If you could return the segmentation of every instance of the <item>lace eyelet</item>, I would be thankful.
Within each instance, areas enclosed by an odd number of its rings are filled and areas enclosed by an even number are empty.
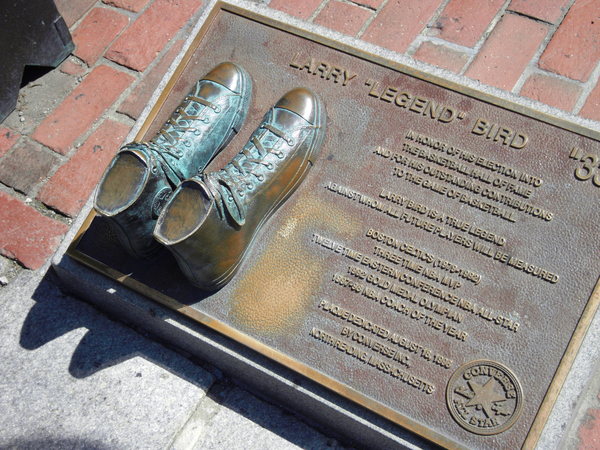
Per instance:
[[[274,166],[273,165],[272,163],[268,163],[266,166],[268,170],[272,170]]]
[[[228,196],[227,200],[230,202],[234,201],[233,200],[233,197],[232,196]]]
[[[254,186],[250,183],[246,183],[246,186],[248,190],[251,190],[253,187]]]
[[[238,193],[240,197],[244,197],[245,193],[243,190],[238,190]]]
[[[207,118],[203,118],[205,119],[201,119],[202,122],[206,124],[207,124],[211,121]]]
[[[219,106],[215,106],[213,109],[216,114],[217,112],[217,114],[221,112],[221,108]]]
[[[259,181],[264,181],[265,178],[264,175],[258,175],[257,177]]]
[[[286,141],[288,145],[289,146],[293,146],[295,142],[294,139],[286,139]]]
[[[196,136],[198,136],[202,133],[199,130],[195,129],[191,130],[194,132],[192,133]]]
[[[184,140],[184,144],[186,147],[190,147],[191,146],[191,142],[187,140],[185,142]]]
[[[284,155],[282,151],[278,152],[277,151],[276,155],[279,159],[283,159],[284,157]]]

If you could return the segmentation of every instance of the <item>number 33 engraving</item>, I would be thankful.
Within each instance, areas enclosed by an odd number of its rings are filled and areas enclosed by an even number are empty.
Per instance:
[[[570,159],[572,159],[582,162],[581,166],[576,168],[574,174],[576,179],[583,181],[591,180],[594,186],[600,187],[600,160],[597,155],[584,153],[583,150],[577,147],[573,147],[569,156]]]

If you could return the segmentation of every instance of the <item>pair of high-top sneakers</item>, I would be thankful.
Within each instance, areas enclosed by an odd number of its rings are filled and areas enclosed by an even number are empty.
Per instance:
[[[154,138],[148,142],[135,142],[125,145],[114,158],[101,180],[95,199],[95,211],[108,218],[122,246],[135,257],[150,257],[162,244],[172,252],[185,276],[195,285],[206,290],[214,290],[223,286],[232,278],[260,228],[303,180],[323,142],[326,124],[325,108],[319,97],[308,89],[298,88],[286,93],[266,114],[246,145],[222,170],[207,173],[203,170],[219,151],[224,148],[240,129],[246,117],[251,100],[252,82],[246,71],[236,64],[227,62],[217,66],[199,81]]]

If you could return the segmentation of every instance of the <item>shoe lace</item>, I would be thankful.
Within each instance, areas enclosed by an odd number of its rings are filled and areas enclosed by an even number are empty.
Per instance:
[[[264,168],[269,171],[273,170],[274,164],[265,158],[271,154],[282,160],[285,156],[283,151],[276,148],[277,141],[267,148],[261,141],[267,137],[269,133],[264,133],[258,138],[259,133],[255,132],[249,142],[234,159],[218,172],[203,175],[215,199],[219,214],[224,218],[226,209],[236,223],[241,226],[245,223],[246,207],[243,200],[247,192],[252,192],[266,177],[259,169]],[[294,139],[272,124],[262,123],[258,129],[264,129],[286,142],[289,147],[294,146]]]
[[[160,130],[157,136],[150,141],[162,147],[162,152],[169,154],[177,159],[183,156],[183,151],[176,146],[186,132],[191,131],[196,135],[200,134],[199,130],[193,126],[194,122],[199,121],[208,124],[210,120],[202,114],[206,108],[210,108],[217,114],[221,112],[221,107],[203,98],[192,95],[188,95],[182,104],[178,107]],[[187,112],[189,106],[194,106],[197,111],[194,115]],[[184,145],[191,146],[190,141],[184,141]],[[204,108],[197,107],[194,103],[204,106]]]
[[[193,132],[197,137],[202,133],[193,124],[198,121],[208,124],[211,120],[204,114],[206,108],[210,108],[217,114],[221,113],[222,107],[210,101],[195,95],[189,94],[161,128],[158,134],[149,141],[143,143],[153,156],[162,163],[161,165],[167,177],[175,187],[186,177],[170,162],[166,155],[178,160],[184,156],[184,150],[177,146],[186,132]],[[182,144],[186,147],[191,147],[192,143],[188,140],[184,140]],[[194,108],[190,112],[190,106]],[[159,169],[153,167],[153,171]],[[196,92],[199,90],[197,84]]]

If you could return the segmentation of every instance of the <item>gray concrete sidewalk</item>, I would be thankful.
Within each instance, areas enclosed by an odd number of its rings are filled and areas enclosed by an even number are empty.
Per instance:
[[[324,436],[281,409],[262,401],[225,379],[217,369],[203,365],[161,345],[122,324],[113,321],[92,307],[62,293],[54,283],[52,274],[26,272],[0,292],[0,359],[0,409],[3,417],[0,426],[0,448],[176,448],[180,449],[235,448],[339,448],[336,441]]]

